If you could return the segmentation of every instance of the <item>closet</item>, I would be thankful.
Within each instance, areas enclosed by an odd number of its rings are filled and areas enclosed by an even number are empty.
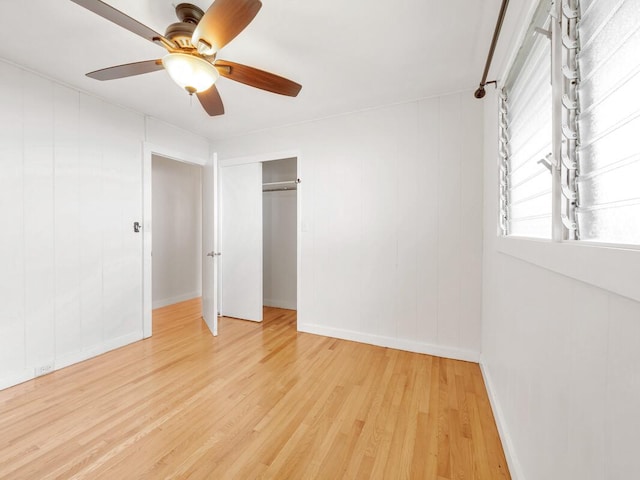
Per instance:
[[[263,187],[263,305],[288,309],[296,309],[297,283],[297,164],[296,158],[287,159],[264,162],[262,171]]]
[[[267,161],[221,164],[220,169],[220,300],[220,313],[224,316],[262,322],[264,306],[297,310],[297,197],[299,182],[297,178],[297,158],[287,158]]]

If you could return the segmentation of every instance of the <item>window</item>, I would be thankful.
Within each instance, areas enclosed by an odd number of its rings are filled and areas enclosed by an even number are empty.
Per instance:
[[[543,0],[539,7],[503,87],[500,111],[501,137],[501,225],[503,234],[508,235],[640,245],[640,55],[640,6],[637,0]],[[551,78],[549,86],[541,78]]]
[[[640,244],[640,54],[640,5],[637,0],[600,1],[594,0],[581,0],[578,30],[581,44],[578,59],[580,78],[578,90],[580,110],[578,121],[581,139],[578,154],[579,174],[577,178],[578,196],[577,220],[581,239],[607,242]]]
[[[551,133],[552,114],[551,63],[551,43],[548,37],[537,32],[534,28],[549,26],[549,6],[543,3],[536,14],[503,89],[501,103],[501,139],[502,173],[501,180],[505,202],[502,227],[506,234],[532,237],[551,238],[551,176],[547,163],[552,154]]]

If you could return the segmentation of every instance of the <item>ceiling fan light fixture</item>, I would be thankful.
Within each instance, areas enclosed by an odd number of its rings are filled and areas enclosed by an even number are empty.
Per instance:
[[[162,58],[162,63],[172,79],[182,88],[191,94],[206,91],[218,80],[219,74],[216,68],[209,62],[199,57],[193,55],[182,53],[169,53]]]

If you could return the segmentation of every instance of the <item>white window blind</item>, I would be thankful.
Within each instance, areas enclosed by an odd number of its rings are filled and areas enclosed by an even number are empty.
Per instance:
[[[544,34],[536,32],[535,28],[548,28],[548,6],[543,3],[536,15],[505,83],[501,105],[501,149],[503,157],[502,173],[503,207],[503,231],[509,235],[545,238],[551,238],[552,206],[552,187],[551,174],[547,162],[552,150],[551,42]]]
[[[581,141],[577,151],[579,174],[577,178],[578,204],[576,215],[580,239],[614,243],[640,244],[640,0],[580,0],[581,18],[578,25],[580,44],[578,59],[580,78],[578,89],[580,109],[578,120]]]

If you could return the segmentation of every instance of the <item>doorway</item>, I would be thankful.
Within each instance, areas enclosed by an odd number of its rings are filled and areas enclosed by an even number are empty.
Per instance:
[[[153,301],[152,288],[152,240],[153,236],[152,207],[152,162],[155,155],[182,164],[195,165],[201,172],[201,238],[200,260],[202,273],[201,282],[202,300],[201,304],[202,316],[211,333],[217,336],[217,274],[218,268],[217,237],[216,237],[218,217],[217,213],[218,195],[216,186],[218,165],[216,153],[212,154],[208,160],[191,154],[152,144],[145,142],[143,146],[143,222],[139,227],[143,233],[143,338],[149,338],[152,334],[152,305]]]
[[[202,166],[177,161],[158,155],[152,155],[152,216],[153,234],[152,257],[152,308],[154,309],[202,296]]]

